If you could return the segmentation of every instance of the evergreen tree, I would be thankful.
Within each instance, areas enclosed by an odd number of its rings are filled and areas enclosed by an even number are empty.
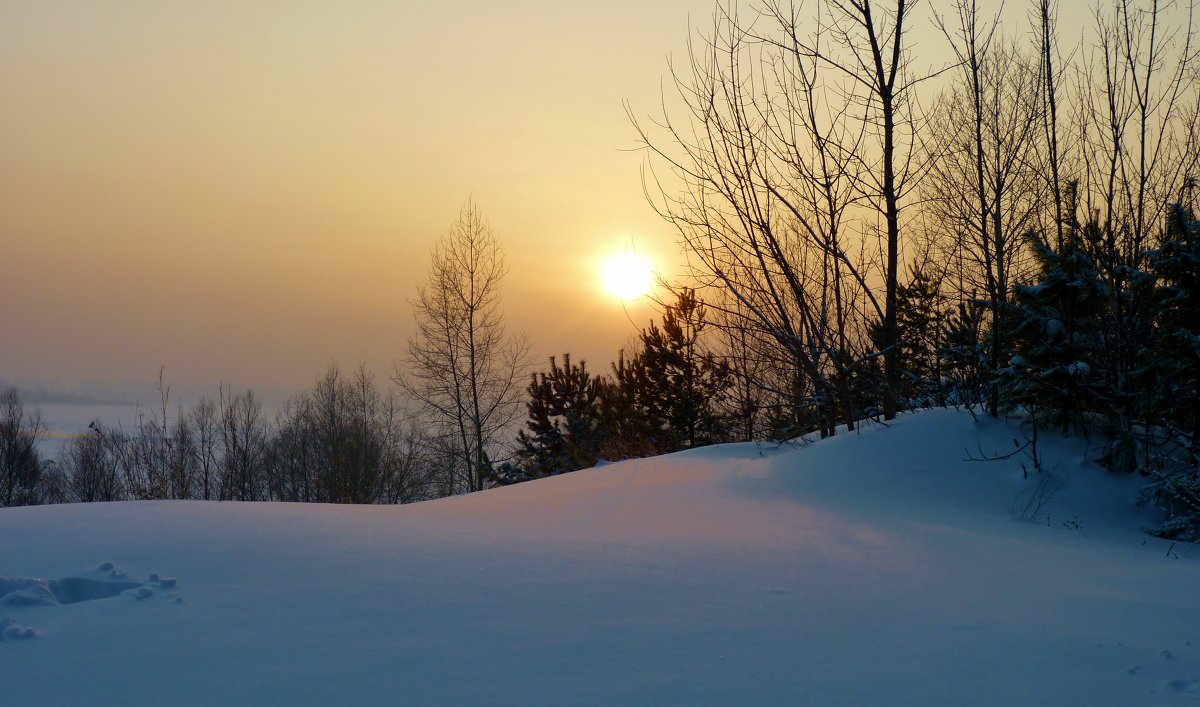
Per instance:
[[[1015,355],[1004,373],[1007,403],[1014,406],[1020,405],[1045,414],[1060,424],[1064,434],[1069,432],[1072,421],[1079,422],[1100,394],[1097,375],[1098,327],[1109,292],[1093,261],[1075,234],[1066,240],[1060,250],[1056,250],[1042,234],[1030,233],[1032,248],[1040,270],[1039,281],[1033,285],[1016,285],[1015,291],[1016,302],[1014,340]]]
[[[603,436],[601,412],[598,402],[602,385],[601,379],[588,373],[585,362],[573,365],[568,354],[564,354],[562,367],[551,356],[549,371],[532,373],[528,393],[526,429],[519,432],[515,464],[502,465],[493,475],[495,481],[504,484],[557,474],[591,466],[598,460]]]
[[[897,319],[899,328],[900,397],[906,407],[945,406],[946,400],[942,383],[943,376],[941,352],[946,317],[941,309],[939,287],[923,268],[913,267],[909,281],[898,288]]]
[[[645,400],[650,423],[663,425],[656,435],[661,451],[689,448],[724,440],[725,433],[715,407],[715,400],[731,385],[729,370],[712,356],[701,350],[700,337],[706,326],[706,308],[693,289],[683,288],[675,293],[676,300],[666,307],[661,329],[653,323],[641,332],[642,351],[638,355],[637,367],[644,371],[644,375],[630,380],[645,388],[638,397]]]
[[[715,402],[732,381],[728,368],[701,347],[700,337],[706,326],[706,308],[692,289],[681,289],[674,302],[666,307],[661,328],[653,322],[639,334],[640,349],[630,358],[621,352],[610,379],[589,374],[584,363],[575,366],[565,354],[561,366],[551,357],[549,370],[533,374],[528,389],[526,428],[518,434],[515,463],[502,465],[492,476],[499,484],[513,483],[593,466],[600,458],[617,459],[648,456],[725,440],[725,426]]]
[[[985,308],[973,302],[961,302],[955,311],[946,316],[942,326],[943,330],[940,340],[939,356],[943,372],[947,379],[946,392],[947,402],[972,408],[985,400],[984,392],[991,386],[998,385],[988,363],[989,359],[985,343],[984,318]]]
[[[1181,432],[1188,437],[1189,461],[1194,467],[1200,459],[1200,224],[1180,206],[1176,206],[1168,221],[1168,237],[1161,247],[1149,253],[1150,270],[1157,280],[1155,291],[1156,312],[1156,334],[1151,345],[1154,360],[1160,372],[1158,379],[1161,384],[1150,388],[1156,396],[1156,408]]]
[[[1092,392],[1088,404],[1107,441],[1101,463],[1114,471],[1132,471],[1138,467],[1138,439],[1146,421],[1156,413],[1148,406],[1147,390],[1155,387],[1152,378],[1154,366],[1148,366],[1149,343],[1154,337],[1154,277],[1141,269],[1146,262],[1147,253],[1128,240],[1117,226],[1093,220],[1082,229],[1081,247],[1089,255],[1102,286],[1103,306],[1093,324],[1092,345]]]
[[[663,409],[663,402],[654,392],[644,355],[639,354],[627,359],[623,350],[613,365],[613,378],[602,382],[600,393],[605,437],[602,447],[602,455],[609,460],[650,456],[672,450],[662,434],[666,426]]]
[[[1156,532],[1162,536],[1200,541],[1200,222],[1178,205],[1168,216],[1168,234],[1160,248],[1148,252],[1149,269],[1156,281],[1154,292],[1156,315],[1154,335],[1149,346],[1152,373],[1145,377],[1152,382],[1145,389],[1148,405],[1154,412],[1148,427],[1158,443],[1148,456],[1147,470],[1153,480],[1148,492],[1169,518]]]

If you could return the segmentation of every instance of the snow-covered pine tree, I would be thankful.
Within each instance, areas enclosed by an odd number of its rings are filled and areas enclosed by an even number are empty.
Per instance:
[[[1180,206],[1176,206],[1168,218],[1168,236],[1160,247],[1149,252],[1149,269],[1155,277],[1156,331],[1152,346],[1155,360],[1163,372],[1162,383],[1156,390],[1160,395],[1157,407],[1188,439],[1190,461],[1194,465],[1200,462],[1200,222]]]
[[[1153,438],[1157,441],[1148,460],[1147,469],[1152,478],[1150,493],[1169,516],[1158,532],[1166,536],[1200,541],[1200,223],[1183,206],[1175,206],[1168,216],[1167,235],[1160,247],[1148,253],[1148,269],[1155,278],[1154,298],[1156,311],[1154,335],[1149,346],[1155,382],[1146,389],[1147,402],[1153,411]]]
[[[1010,407],[1025,407],[1038,416],[1059,424],[1064,433],[1068,433],[1073,422],[1081,424],[1099,392],[1095,373],[1098,323],[1103,314],[1108,293],[1091,257],[1083,247],[1077,231],[1057,251],[1041,233],[1032,232],[1029,236],[1039,271],[1037,284],[1014,286],[1015,302],[1013,339],[1015,352],[1008,367],[1001,372],[1005,403]]]
[[[985,391],[993,378],[984,342],[985,330],[984,318],[986,310],[974,301],[961,302],[944,320],[939,355],[946,382],[944,387],[948,404],[967,406],[970,410],[986,401]]]
[[[1146,255],[1120,227],[1094,219],[1082,229],[1081,247],[1086,251],[1103,286],[1104,302],[1088,341],[1092,351],[1092,395],[1088,401],[1092,418],[1107,441],[1100,462],[1113,471],[1129,472],[1137,468],[1139,438],[1148,413],[1144,393],[1153,386],[1147,359],[1147,342],[1153,337],[1153,278],[1143,270]]]

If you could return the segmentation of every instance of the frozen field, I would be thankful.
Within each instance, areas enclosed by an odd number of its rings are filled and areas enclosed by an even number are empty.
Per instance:
[[[1062,485],[1029,520],[1021,520],[1039,480],[1024,477],[1019,460],[968,462],[966,456],[1011,452],[1016,428],[950,411],[930,411],[797,449],[730,445],[617,464],[475,495],[401,507],[175,502],[124,503],[0,509],[0,705],[431,704],[1131,705],[1196,704],[1200,697],[1200,622],[1196,617],[1200,552],[1141,534],[1153,518],[1133,506],[1137,479],[1116,479],[1085,461],[1079,441],[1041,444],[1050,469]]]

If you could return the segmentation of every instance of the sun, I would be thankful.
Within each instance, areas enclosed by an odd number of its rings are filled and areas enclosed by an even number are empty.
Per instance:
[[[624,252],[609,257],[602,262],[602,270],[604,286],[610,294],[623,300],[636,299],[649,293],[652,286],[654,277],[652,269],[647,260],[633,252]]]

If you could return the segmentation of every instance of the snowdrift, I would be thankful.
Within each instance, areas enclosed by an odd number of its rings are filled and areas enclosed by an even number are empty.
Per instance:
[[[1017,428],[951,411],[929,411],[799,448],[733,444],[617,464],[470,496],[402,507],[346,507],[280,504],[153,502],[0,509],[0,704],[470,704],[1103,705],[1194,704],[1200,696],[1200,624],[1195,614],[1200,552],[1141,534],[1154,520],[1133,505],[1138,480],[1117,478],[1088,463],[1082,441],[1041,441],[1047,473],[1023,473],[1020,460],[970,461],[1013,451]]]

